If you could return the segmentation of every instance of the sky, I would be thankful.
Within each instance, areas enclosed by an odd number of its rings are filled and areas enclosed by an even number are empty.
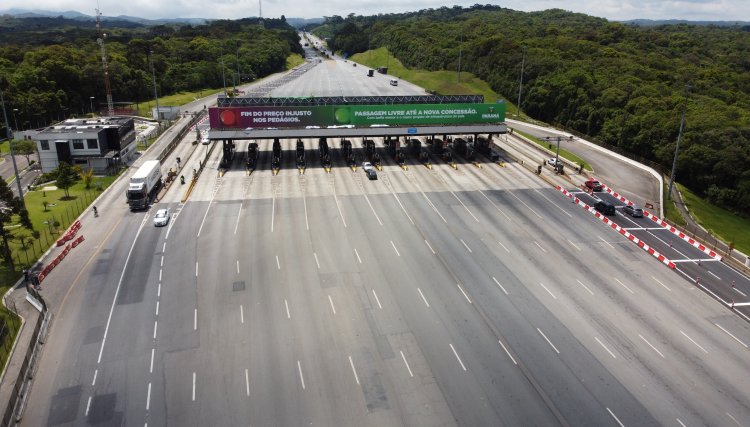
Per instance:
[[[366,15],[401,12],[455,5],[465,6],[488,3],[520,11],[536,11],[557,8],[613,20],[646,19],[679,19],[709,21],[750,21],[750,0],[509,0],[505,1],[453,0],[447,3],[433,0],[212,0],[207,8],[206,0],[172,0],[168,1],[140,0],[119,1],[111,0],[99,0],[98,4],[103,15],[110,16],[127,15],[150,19],[165,18],[221,18],[230,19],[259,16],[259,1],[262,1],[262,16],[277,18],[284,14],[287,18],[311,18],[338,15],[344,17],[349,14]],[[76,11],[95,16],[96,0],[85,1],[57,0],[34,0],[33,9],[54,11]],[[14,8],[29,9],[29,0],[3,0],[2,10]]]

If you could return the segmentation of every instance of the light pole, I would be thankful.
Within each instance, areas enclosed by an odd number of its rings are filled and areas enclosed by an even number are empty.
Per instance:
[[[517,119],[520,119],[521,94],[522,92],[523,78],[525,62],[525,60],[526,46],[522,47],[522,59],[520,79],[518,96],[517,109]]]
[[[15,178],[18,188],[18,195],[21,205],[22,210],[26,210],[24,198],[17,166],[15,159],[14,153],[13,142],[12,144],[13,136],[12,131],[8,135],[9,139],[10,153],[14,170]],[[6,124],[6,128],[9,128],[8,124],[9,124],[6,111],[3,94],[2,90],[0,90],[0,104],[2,107],[4,122]]]
[[[12,108],[12,113],[14,121],[15,126],[15,130],[16,132],[19,131],[19,130],[16,117],[16,112],[20,111],[16,108],[14,108],[13,110]]]
[[[94,114],[93,103],[94,97],[92,96],[90,96],[90,105],[92,117]]]
[[[155,69],[153,59],[153,51],[150,51],[150,58],[152,73],[152,77],[154,89],[155,102],[156,106],[156,113],[157,127],[160,132],[160,109],[158,99],[158,95],[155,76]]]
[[[677,162],[680,142],[684,128],[688,99],[690,84],[686,84],[685,89],[685,95],[684,102],[678,136],[676,144],[670,179],[667,196],[668,200],[671,200],[672,191],[676,172]]]
[[[461,32],[461,40],[459,45],[459,49],[458,68],[457,81],[460,83],[461,66],[462,56],[463,32],[462,34]]]

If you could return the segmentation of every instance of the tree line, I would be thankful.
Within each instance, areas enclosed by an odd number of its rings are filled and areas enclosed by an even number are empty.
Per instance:
[[[287,57],[293,53],[303,54],[296,31],[282,17],[278,19],[264,19],[262,27],[257,19],[219,20],[198,26],[184,25],[162,25],[147,27],[128,23],[127,27],[105,28],[105,41],[113,101],[117,103],[139,103],[153,98],[152,64],[159,96],[185,91],[192,91],[249,81],[285,69]],[[0,89],[4,91],[6,107],[13,112],[19,128],[24,129],[40,127],[64,118],[106,108],[101,51],[97,41],[100,35],[91,24],[63,18],[14,18],[5,16],[0,19]],[[49,28],[32,24],[41,21],[57,25]],[[20,25],[28,19],[31,25]],[[16,127],[9,116],[10,125]]]
[[[313,32],[329,38],[331,48],[349,55],[384,46],[407,67],[431,70],[458,70],[459,55],[462,70],[471,72],[488,82],[492,89],[515,102],[518,93],[522,59],[525,64],[521,108],[529,116],[612,145],[671,168],[686,89],[688,96],[686,121],[677,168],[677,180],[715,203],[747,216],[750,211],[750,27],[723,27],[680,24],[650,27],[641,27],[559,10],[526,13],[489,5],[476,5],[468,8],[446,7],[409,13],[368,16],[327,17],[325,23]]]

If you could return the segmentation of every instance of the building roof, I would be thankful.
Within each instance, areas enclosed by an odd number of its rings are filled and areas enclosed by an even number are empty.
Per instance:
[[[123,116],[115,116],[113,117],[104,117],[77,119],[68,119],[48,127],[39,130],[39,133],[57,133],[86,132],[98,132],[99,129],[108,128],[118,128],[126,124],[134,118]]]

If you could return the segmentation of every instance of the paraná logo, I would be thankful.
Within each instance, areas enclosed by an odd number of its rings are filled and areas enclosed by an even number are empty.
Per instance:
[[[220,112],[220,120],[223,125],[228,126],[232,126],[236,125],[236,120],[237,120],[235,112],[231,110],[227,109],[226,109]]]

